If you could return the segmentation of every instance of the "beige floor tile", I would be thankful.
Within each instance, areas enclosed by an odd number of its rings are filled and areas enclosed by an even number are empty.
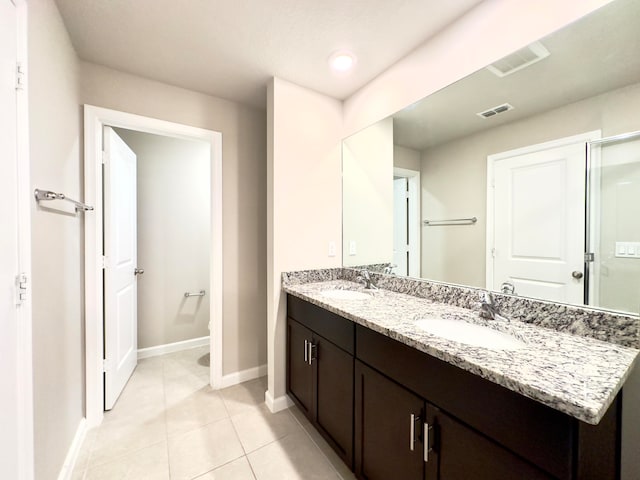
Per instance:
[[[267,386],[266,381],[266,376],[258,379],[250,381],[221,390],[221,393],[230,416],[234,416],[252,409],[254,409],[260,405],[264,404],[264,397]]]
[[[339,479],[339,476],[318,448],[304,431],[296,434],[287,436],[247,455],[253,471],[257,480],[318,480]]]
[[[324,455],[343,480],[355,480],[355,475],[350,469],[335,452],[329,444],[324,439],[319,432],[315,429],[304,415],[298,408],[294,406],[288,409],[292,416],[301,426]]]
[[[166,411],[167,431],[169,435],[181,432],[185,432],[220,419],[227,418],[228,414],[221,396],[217,391],[212,390],[210,386],[206,386],[194,392],[180,401],[174,403],[168,404]]]
[[[287,435],[302,432],[301,426],[298,423],[287,410],[272,414],[266,406],[262,404],[257,409],[253,409],[237,415],[231,418],[239,438],[246,453],[253,451]]]
[[[224,419],[206,425],[183,434],[169,436],[169,455],[171,476],[172,480],[191,479],[227,463],[244,455],[244,452],[230,420]]]
[[[167,450],[167,444],[165,440],[164,442],[145,448],[107,463],[90,468],[86,471],[85,480],[152,480],[170,479]]]
[[[99,428],[97,436],[88,464],[90,466],[95,466],[166,440],[166,422],[162,411],[160,418],[146,419],[133,419],[114,422],[104,422]]]
[[[165,385],[165,395],[166,405],[169,407],[181,402],[185,399],[193,396],[196,392],[209,386],[208,379],[198,376],[177,376],[179,377],[167,378],[164,383]]]
[[[196,478],[198,480],[255,480],[255,478],[246,457],[242,457],[236,460],[235,460],[204,475]]]

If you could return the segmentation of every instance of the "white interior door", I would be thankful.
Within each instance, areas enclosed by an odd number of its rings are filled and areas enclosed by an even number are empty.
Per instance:
[[[394,271],[401,275],[408,275],[408,255],[409,249],[408,226],[408,221],[407,178],[401,177],[394,177],[394,244],[393,257]]]
[[[104,127],[105,166],[104,171],[104,251],[106,262],[104,281],[105,289],[104,295],[105,309],[104,323],[105,335],[105,410],[111,410],[137,364],[137,283],[136,279],[137,257],[136,178],[136,155],[110,127]]]
[[[509,282],[515,285],[515,294],[554,301],[581,304],[584,300],[583,272],[584,268],[585,168],[585,143],[577,143],[569,145],[500,159],[494,163],[494,248],[492,289],[499,290],[502,282]]]
[[[0,190],[3,196],[0,204],[0,379],[2,391],[0,397],[0,477],[16,479],[21,478],[19,474],[19,414],[18,396],[20,379],[18,375],[18,319],[16,289],[16,277],[19,273],[18,240],[18,202],[17,179],[17,121],[15,77],[17,47],[16,42],[16,9],[9,0],[0,0],[0,106]]]

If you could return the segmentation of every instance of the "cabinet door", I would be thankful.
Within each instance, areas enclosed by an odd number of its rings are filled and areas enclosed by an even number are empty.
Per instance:
[[[370,480],[386,480],[393,479],[414,480],[422,479],[424,474],[423,445],[420,436],[424,406],[424,402],[421,398],[356,360],[355,364],[356,378],[356,397],[355,442],[356,474],[358,478]]]
[[[342,459],[350,468],[353,464],[353,408],[354,390],[353,385],[354,357],[322,337],[314,336],[314,340],[316,357],[313,361],[315,365],[316,379],[316,422]]]
[[[308,358],[309,354],[308,346],[312,340],[312,332],[290,318],[287,321],[287,390],[289,394],[296,402],[298,406],[309,418],[313,418],[313,367]]]
[[[429,453],[429,458],[426,464],[426,479],[453,480],[511,480],[516,479],[539,480],[548,480],[554,478],[470,428],[459,422],[430,404],[426,404],[428,425],[433,428],[429,433],[429,444],[434,446]]]

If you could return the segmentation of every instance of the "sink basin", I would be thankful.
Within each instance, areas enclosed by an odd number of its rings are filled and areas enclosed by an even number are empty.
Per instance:
[[[359,291],[340,289],[335,289],[331,290],[326,290],[321,292],[321,295],[327,298],[333,299],[344,300],[366,300],[371,298],[370,295]]]
[[[500,350],[516,350],[525,347],[526,343],[519,339],[507,333],[501,332],[485,326],[474,324],[459,320],[433,318],[431,319],[423,319],[416,321],[416,326],[424,331],[443,338],[468,345]]]

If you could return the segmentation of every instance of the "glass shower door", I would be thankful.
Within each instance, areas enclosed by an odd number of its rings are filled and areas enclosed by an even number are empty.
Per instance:
[[[588,187],[587,252],[592,253],[592,261],[586,260],[588,279],[585,294],[589,305],[636,314],[640,312],[640,131],[591,142],[588,147],[589,183]]]

